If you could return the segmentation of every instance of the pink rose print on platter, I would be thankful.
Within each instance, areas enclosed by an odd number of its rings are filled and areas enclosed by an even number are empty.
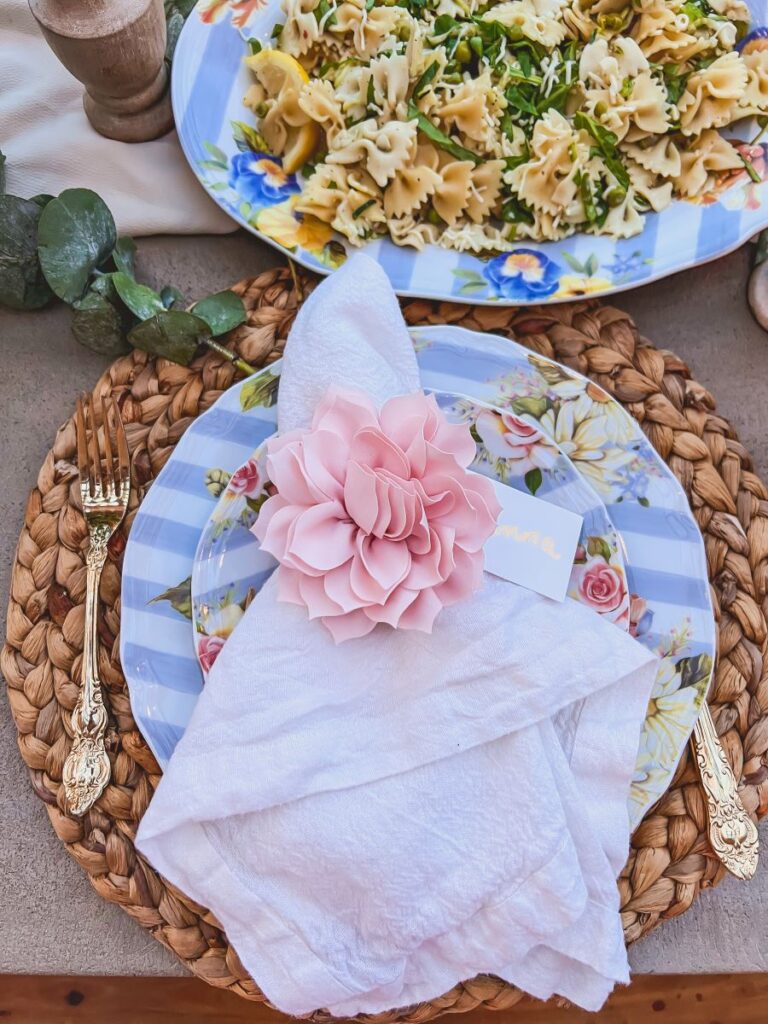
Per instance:
[[[621,574],[601,557],[592,557],[584,565],[575,565],[571,579],[575,582],[580,596],[584,603],[614,622],[624,619],[628,610],[627,593],[624,580]]]
[[[629,631],[631,636],[637,638],[649,632],[652,624],[653,616],[653,611],[648,609],[647,605],[647,601],[635,594],[630,595],[630,620]]]
[[[489,453],[496,458],[502,458],[512,460],[520,475],[524,475],[532,469],[538,468],[542,469],[553,466],[556,454],[550,446],[544,442],[541,432],[521,419],[511,414],[500,414],[491,410],[482,410],[476,418],[476,429]]]
[[[490,480],[468,471],[477,449],[466,424],[449,424],[432,396],[416,393],[388,400],[379,412],[365,393],[331,389],[317,407],[310,430],[295,430],[268,443],[267,472],[278,493],[265,502],[253,530],[263,548],[278,560],[278,598],[307,607],[311,619],[319,618],[337,642],[368,634],[378,623],[430,632],[441,608],[469,597],[481,584],[484,562],[483,545],[493,532],[500,509]]]
[[[257,461],[251,458],[232,475],[229,482],[229,489],[236,494],[249,496],[260,492],[262,482],[261,475]]]
[[[226,641],[226,637],[216,636],[200,636],[198,643],[198,656],[201,667],[206,674],[210,671]]]

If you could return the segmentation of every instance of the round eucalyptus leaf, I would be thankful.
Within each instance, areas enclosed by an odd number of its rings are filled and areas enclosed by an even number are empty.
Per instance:
[[[37,230],[40,208],[32,201],[8,195],[0,195],[0,304],[16,309],[33,309],[43,307],[54,295],[41,273],[37,252]]]
[[[77,341],[85,347],[102,354],[113,356],[119,355],[130,350],[124,336],[122,318],[119,312],[107,298],[97,292],[90,291],[73,305],[71,329]]]
[[[91,273],[108,258],[116,244],[116,230],[114,220],[108,207],[96,193],[87,189],[68,189],[46,204],[41,214],[38,229],[38,250],[41,266],[46,279],[54,292],[65,301],[71,304],[84,295]]]
[[[135,242],[130,236],[121,236],[117,241],[112,254],[116,269],[134,277],[135,269],[135,258],[137,247]]]
[[[6,186],[6,156],[0,150],[0,193],[4,193]]]
[[[166,310],[137,325],[129,332],[128,339],[134,347],[165,358],[185,366],[191,362],[200,343],[211,335],[210,328],[204,320],[190,313],[176,310]]]
[[[113,304],[117,306],[121,301],[113,282],[113,273],[97,274],[93,279],[88,292],[95,292],[103,296]]]
[[[166,286],[161,289],[160,295],[163,303],[166,309],[170,309],[176,304],[182,306],[186,303],[182,292],[173,286]]]
[[[49,194],[41,193],[30,198],[30,201],[38,205],[41,210],[55,197]]]
[[[193,313],[204,320],[209,326],[214,337],[224,334],[246,321],[246,311],[241,298],[231,291],[227,290],[211,295],[197,302],[192,308]]]
[[[165,307],[160,295],[151,288],[135,281],[133,277],[122,271],[112,273],[112,282],[119,296],[128,309],[140,319],[145,320],[151,318],[157,313],[164,311]]]

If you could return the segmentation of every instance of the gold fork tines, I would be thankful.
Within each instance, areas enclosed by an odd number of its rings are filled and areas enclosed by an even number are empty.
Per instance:
[[[130,491],[130,459],[125,433],[117,404],[112,399],[100,402],[101,428],[98,424],[95,403],[87,396],[77,401],[76,417],[77,453],[82,508],[89,534],[89,545],[86,557],[86,595],[84,644],[81,689],[72,717],[73,745],[64,765],[63,780],[68,807],[72,813],[79,816],[86,813],[102,793],[110,778],[110,763],[104,746],[107,718],[98,671],[98,633],[97,628],[99,580],[107,555],[107,545],[126,513]]]

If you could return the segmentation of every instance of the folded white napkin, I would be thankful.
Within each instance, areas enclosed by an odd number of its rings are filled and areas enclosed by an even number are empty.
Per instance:
[[[572,600],[559,604],[486,574],[483,588],[467,601],[442,610],[431,635],[379,627],[366,637],[336,645],[325,627],[296,605],[277,603],[274,577],[262,588],[220,655],[136,837],[138,847],[165,876],[217,915],[245,965],[274,1005],[299,1015],[323,1006],[338,1016],[375,1012],[436,997],[461,980],[482,972],[499,974],[543,999],[556,992],[588,1008],[598,1009],[615,983],[629,978],[614,882],[628,846],[627,791],[655,669],[655,659],[626,634]],[[298,315],[285,350],[278,407],[280,429],[306,426],[327,385],[366,387],[378,402],[418,386],[418,372],[411,344],[386,277],[373,261],[359,255],[319,287]]]
[[[223,233],[235,230],[237,225],[220,210],[197,181],[184,158],[175,131],[155,140],[135,145],[103,138],[90,126],[82,106],[83,87],[62,65],[43,38],[25,0],[0,0],[0,147],[7,157],[7,192],[25,197],[40,193],[57,194],[66,188],[79,187],[95,189],[110,206],[120,233],[138,235],[169,233]]]

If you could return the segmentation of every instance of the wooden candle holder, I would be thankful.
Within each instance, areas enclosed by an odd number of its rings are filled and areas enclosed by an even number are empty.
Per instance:
[[[173,121],[165,60],[166,26],[162,0],[29,0],[30,8],[51,48],[65,67],[85,86],[84,108],[90,122],[100,134],[119,141],[138,142],[158,137],[173,128]]]

